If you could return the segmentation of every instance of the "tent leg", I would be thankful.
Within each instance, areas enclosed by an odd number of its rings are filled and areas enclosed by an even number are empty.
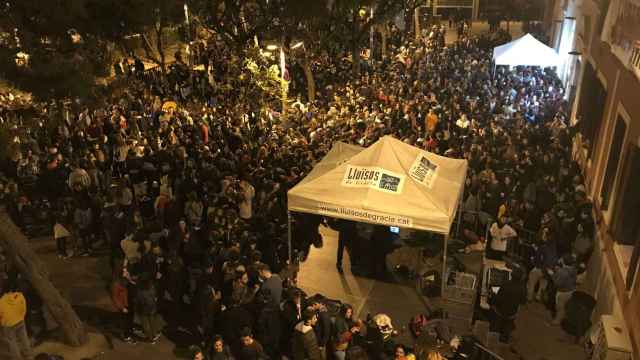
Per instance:
[[[463,185],[461,198],[458,204],[458,220],[457,224],[456,229],[455,239],[460,240],[460,238],[459,233],[462,220],[462,205],[464,201],[465,191]]]
[[[447,251],[449,238],[449,234],[446,234],[444,237],[443,259],[443,261],[441,279],[442,282],[441,287],[441,296],[444,300],[444,292],[447,280],[446,281],[447,260]]]
[[[292,264],[292,232],[291,227],[292,217],[290,211],[287,211],[287,225],[288,231],[287,235],[288,243],[288,259],[290,264]]]

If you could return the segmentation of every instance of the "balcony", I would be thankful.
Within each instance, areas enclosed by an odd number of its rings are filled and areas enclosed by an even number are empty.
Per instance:
[[[640,26],[636,25],[640,23],[640,3],[636,0],[621,0],[616,2],[611,3],[604,25],[602,35],[602,40],[610,45],[612,53],[630,70],[633,71],[640,81]]]
[[[474,0],[438,0],[437,3],[437,7],[442,8],[450,7],[454,8],[461,7],[467,7],[472,8],[473,6]]]

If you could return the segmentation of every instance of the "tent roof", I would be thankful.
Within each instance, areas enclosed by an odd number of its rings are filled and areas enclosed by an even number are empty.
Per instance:
[[[466,177],[467,161],[443,157],[406,144],[390,136],[385,136],[369,147],[361,151],[356,147],[338,143],[304,180],[288,192],[288,208],[292,211],[311,213],[372,223],[426,230],[441,233],[448,233],[456,212]],[[357,152],[350,157],[349,152]]]
[[[509,43],[494,48],[493,53],[493,59],[496,65],[504,65],[517,66],[519,65],[548,67],[560,65],[561,61],[559,54],[553,49],[538,40],[530,34],[527,34]]]
[[[336,167],[348,159],[365,149],[362,147],[338,141],[334,143],[331,149],[320,162],[316,164],[312,170],[298,185],[299,186],[308,182],[324,174],[328,171]]]

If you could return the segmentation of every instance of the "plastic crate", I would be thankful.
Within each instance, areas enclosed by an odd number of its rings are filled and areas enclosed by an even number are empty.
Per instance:
[[[475,302],[477,290],[477,279],[476,275],[467,273],[457,272],[447,272],[447,284],[442,294],[444,299],[467,304],[474,304]]]

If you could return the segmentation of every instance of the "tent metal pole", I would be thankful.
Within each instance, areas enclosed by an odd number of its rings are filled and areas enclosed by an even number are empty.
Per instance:
[[[289,263],[292,264],[292,234],[291,225],[292,219],[291,212],[287,210],[287,226],[288,230],[287,234],[288,244],[288,255]]]
[[[462,220],[462,214],[463,210],[462,205],[464,201],[465,191],[465,187],[463,186],[462,188],[460,202],[459,200],[458,213],[458,220],[456,228],[456,234],[455,239],[460,240],[460,238],[459,233]]]
[[[444,292],[447,280],[446,281],[447,260],[447,251],[449,238],[449,234],[447,233],[444,237],[443,259],[442,271],[441,282],[442,280],[441,289],[441,296],[444,301]]]

